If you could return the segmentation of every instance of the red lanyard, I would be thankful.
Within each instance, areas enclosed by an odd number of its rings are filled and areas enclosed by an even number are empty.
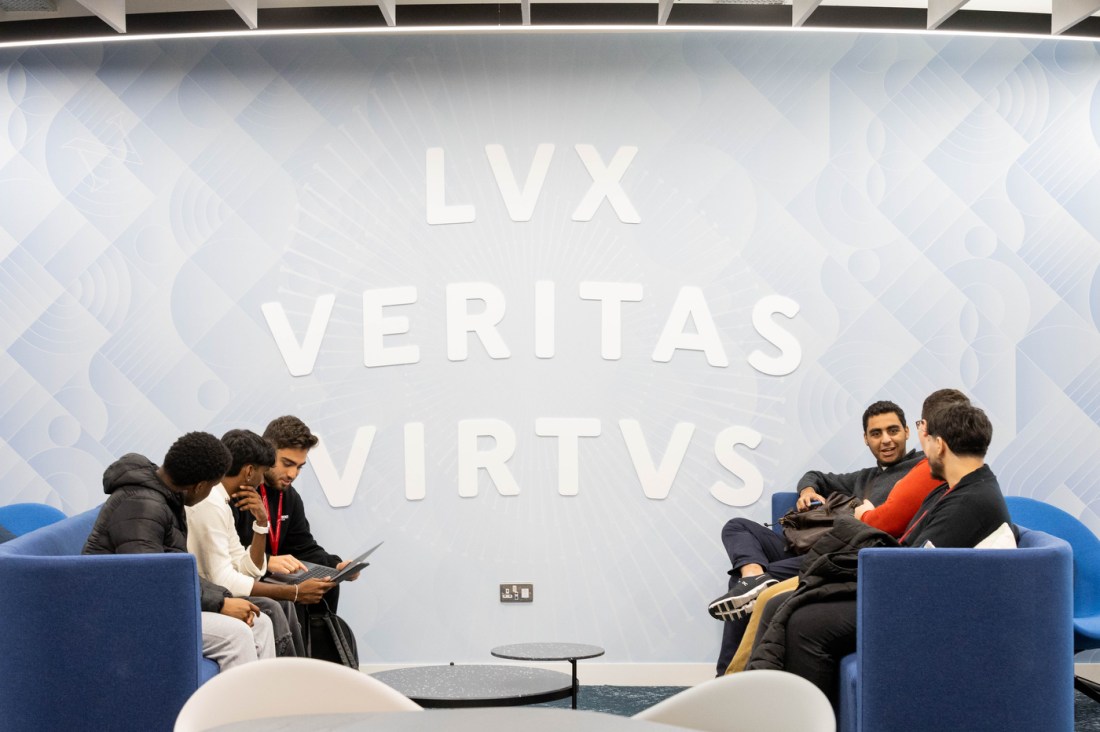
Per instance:
[[[272,555],[278,555],[278,546],[281,527],[283,504],[283,492],[279,491],[279,496],[278,511],[276,516],[272,516],[269,506],[265,485],[261,485],[260,490],[265,511],[268,513],[270,528],[269,538]]]
[[[917,520],[911,524],[911,525],[899,540],[903,545],[906,539],[916,528],[927,515],[932,510],[941,502],[945,499],[950,492],[955,489],[953,487],[949,487],[933,506],[925,510]]]

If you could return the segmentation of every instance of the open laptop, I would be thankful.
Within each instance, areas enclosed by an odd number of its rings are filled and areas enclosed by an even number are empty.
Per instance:
[[[385,542],[380,542],[352,559],[343,569],[338,571],[334,568],[305,561],[301,563],[306,566],[306,570],[290,574],[271,572],[268,578],[273,581],[288,584],[299,584],[309,579],[330,577],[330,581],[337,583],[341,582],[370,564],[364,560]]]

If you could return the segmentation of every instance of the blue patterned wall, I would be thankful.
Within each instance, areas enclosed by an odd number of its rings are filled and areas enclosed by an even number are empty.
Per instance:
[[[720,629],[703,608],[726,581],[718,529],[735,514],[765,519],[769,492],[789,488],[808,466],[847,471],[869,463],[858,420],[867,402],[891,397],[916,416],[925,394],[944,385],[966,389],[990,414],[996,431],[990,460],[1006,491],[1056,502],[1100,531],[1100,491],[1093,476],[1100,436],[1100,64],[1096,43],[964,36],[750,31],[685,33],[260,36],[59,46],[0,51],[0,384],[0,502],[45,501],[73,513],[98,504],[103,467],[129,450],[159,458],[178,433],[262,426],[275,415],[295,412],[324,437],[300,486],[323,544],[343,554],[381,538],[388,542],[341,606],[358,633],[364,663],[486,659],[492,645],[547,637],[603,644],[611,661],[712,661]],[[516,608],[495,601],[498,582],[535,582],[537,602]]]

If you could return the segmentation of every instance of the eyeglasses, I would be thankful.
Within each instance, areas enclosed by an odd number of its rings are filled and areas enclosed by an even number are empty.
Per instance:
[[[915,426],[919,429],[920,428],[926,424],[926,420],[922,419],[920,419],[915,422]]]

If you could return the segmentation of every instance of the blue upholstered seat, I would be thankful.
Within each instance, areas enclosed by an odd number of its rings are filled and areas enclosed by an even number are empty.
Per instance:
[[[41,527],[66,518],[63,512],[51,506],[39,503],[18,503],[4,506],[0,506],[0,525],[16,536],[20,536]]]
[[[5,640],[0,659],[0,729],[54,729],[171,730],[178,711],[202,682],[217,673],[217,665],[201,656],[201,620],[195,559],[189,554],[159,554],[82,556],[80,552],[99,512],[97,508],[38,529],[0,545],[0,624]]]
[[[1072,554],[1067,542],[1041,531],[1022,528],[1018,549],[881,548],[861,550],[859,564],[857,652],[842,660],[839,728],[844,732],[955,730],[1002,732],[1006,730],[1065,732],[1073,730],[1073,695]],[[791,492],[772,504],[778,515],[795,503]]]
[[[1100,539],[1077,518],[1058,508],[1040,501],[1024,497],[1008,497],[1007,502],[1014,522],[1058,537],[1068,542],[1073,550],[1073,587],[1074,643],[1076,652],[1100,647]]]

